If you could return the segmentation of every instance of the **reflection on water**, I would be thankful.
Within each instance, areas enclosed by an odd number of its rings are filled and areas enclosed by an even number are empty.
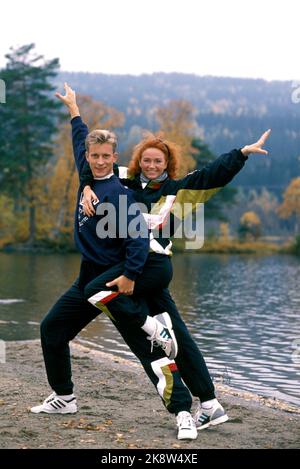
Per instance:
[[[299,287],[300,269],[299,259],[291,256],[205,255],[178,254],[173,257],[174,275],[171,290],[181,313],[206,359],[209,368],[215,378],[235,387],[278,398],[300,405],[300,363],[295,358],[295,345],[300,348],[300,291]],[[79,260],[78,255],[36,255],[0,254],[0,338],[5,340],[30,339],[39,337],[39,322],[58,296],[72,283],[78,272]],[[107,318],[100,316],[81,332],[80,339],[86,344],[124,356],[134,358]]]

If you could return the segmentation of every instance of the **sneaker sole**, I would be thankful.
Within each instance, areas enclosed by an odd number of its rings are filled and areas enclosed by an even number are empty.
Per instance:
[[[214,426],[219,424],[224,423],[229,420],[229,417],[226,415],[224,415],[208,423],[198,427],[196,423],[196,426],[197,430],[202,430],[209,427],[210,426]]]
[[[177,436],[177,439],[180,440],[193,440],[197,439],[197,433],[192,435],[191,435],[187,433],[188,434],[180,435],[182,436]]]
[[[173,329],[173,327],[171,319],[168,313],[166,312],[163,313],[157,316],[157,318],[162,317],[165,326],[169,329],[171,337],[173,342],[174,350],[170,355],[168,358],[172,360],[176,358],[178,351],[178,346],[177,342]],[[158,320],[159,320],[162,322],[159,318]]]
[[[53,409],[54,410],[33,410],[33,408],[29,410],[31,411],[29,412],[36,414],[42,413],[53,414],[72,414],[77,413],[77,409],[75,410],[63,410],[57,411]]]
[[[76,414],[77,410],[77,405],[75,405],[73,404],[67,408],[63,408],[59,409],[50,408],[48,409],[43,407],[42,405],[40,406],[31,407],[30,412],[32,412],[34,414],[43,414],[41,413],[48,414]]]

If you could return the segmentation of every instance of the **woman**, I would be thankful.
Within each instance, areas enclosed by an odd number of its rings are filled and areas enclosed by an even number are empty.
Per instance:
[[[178,353],[175,361],[182,378],[192,394],[200,400],[195,416],[197,428],[202,429],[228,420],[227,415],[215,396],[214,387],[202,355],[183,322],[167,289],[161,290],[159,269],[165,264],[170,270],[171,243],[162,228],[171,214],[170,231],[173,235],[176,216],[182,216],[182,212],[179,208],[186,200],[190,203],[205,202],[229,182],[240,170],[251,153],[268,154],[262,147],[269,135],[270,129],[255,143],[221,156],[201,170],[192,173],[181,179],[175,180],[179,156],[179,148],[171,142],[152,136],[147,137],[135,147],[132,159],[129,165],[128,176],[125,169],[116,167],[115,171],[123,184],[133,190],[136,200],[143,203],[148,210],[146,217],[149,227],[153,230],[150,245],[151,251],[142,275],[137,278],[134,288],[134,294],[146,298],[151,310],[157,312],[167,311],[171,318],[178,345]],[[98,292],[115,286],[119,287],[118,266],[112,272],[108,271],[95,279],[88,286],[86,293],[87,300]],[[81,175],[82,186],[86,186],[84,190],[86,201],[84,205],[87,215],[92,216],[94,213],[93,202],[97,199],[91,190],[93,179],[87,164]],[[78,114],[71,122],[73,127],[75,122],[80,131],[77,135],[73,135],[73,146],[75,150],[84,152],[84,140],[89,131]],[[114,310],[114,298],[108,306]],[[127,293],[119,288],[120,293]]]

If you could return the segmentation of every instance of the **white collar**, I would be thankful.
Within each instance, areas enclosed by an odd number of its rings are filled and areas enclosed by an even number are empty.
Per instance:
[[[94,180],[103,180],[108,179],[115,174],[112,172],[111,173],[103,177],[99,178],[94,178]]]

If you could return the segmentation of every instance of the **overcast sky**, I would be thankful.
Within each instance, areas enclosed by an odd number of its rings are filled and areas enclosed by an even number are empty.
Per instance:
[[[4,55],[12,47],[34,42],[38,53],[49,59],[59,56],[62,70],[98,72],[117,74],[136,74],[158,72],[179,72],[218,76],[247,77],[284,80],[300,79],[300,3],[296,0],[195,0],[100,0],[69,1],[8,0],[0,4],[0,67],[5,65]]]

